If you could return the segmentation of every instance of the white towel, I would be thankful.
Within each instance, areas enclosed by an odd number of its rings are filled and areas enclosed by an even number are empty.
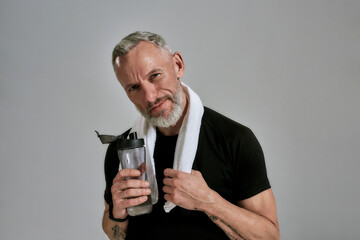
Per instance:
[[[174,157],[173,169],[190,173],[192,168],[193,163],[197,149],[202,116],[204,111],[202,103],[198,95],[182,82],[189,98],[189,110],[184,119],[178,135]],[[158,200],[158,189],[155,174],[155,168],[153,156],[156,138],[156,128],[149,123],[144,117],[140,116],[135,122],[130,132],[137,132],[138,138],[144,138],[146,151],[146,158],[147,174],[150,184],[152,203],[155,204]],[[176,205],[170,202],[166,202],[163,209],[167,212],[170,212]]]

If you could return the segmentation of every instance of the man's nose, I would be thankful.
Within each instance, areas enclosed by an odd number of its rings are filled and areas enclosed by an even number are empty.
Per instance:
[[[142,88],[143,90],[144,98],[146,102],[154,102],[156,99],[157,95],[156,86],[152,83],[145,83]]]

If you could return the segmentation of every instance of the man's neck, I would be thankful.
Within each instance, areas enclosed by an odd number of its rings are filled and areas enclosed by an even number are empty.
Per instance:
[[[181,117],[175,125],[165,128],[157,127],[157,128],[160,132],[162,134],[166,136],[171,136],[179,134],[183,121],[188,111],[189,107],[189,96],[184,86],[182,86],[182,99],[184,99],[183,104],[183,112]]]

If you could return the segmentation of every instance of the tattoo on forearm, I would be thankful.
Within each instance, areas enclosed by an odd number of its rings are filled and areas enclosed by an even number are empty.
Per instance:
[[[219,227],[220,227],[231,240],[238,240],[237,238],[232,235],[229,231],[227,231],[221,227],[219,223],[217,222],[218,218],[219,217],[214,216],[210,216],[210,219]]]
[[[238,235],[241,239],[246,240],[246,239],[237,232],[233,227],[221,220],[221,222],[231,229],[232,231]]]
[[[118,240],[125,239],[125,235],[126,237],[124,230],[117,225],[115,225],[112,229],[114,233],[113,235],[114,239]]]
[[[240,239],[247,240],[239,234],[233,227],[226,223],[222,220],[220,218],[220,222],[231,230],[236,234],[237,234],[238,237],[240,237]],[[217,222],[218,218],[219,217],[214,216],[210,216],[210,218],[214,223],[220,227],[221,227],[219,223]],[[232,235],[229,231],[225,231],[225,229],[223,229],[224,231],[230,239],[235,240],[237,240],[237,238]]]

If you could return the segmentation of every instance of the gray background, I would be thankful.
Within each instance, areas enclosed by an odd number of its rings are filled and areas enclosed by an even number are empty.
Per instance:
[[[182,52],[186,67],[184,80],[200,95],[204,104],[250,127],[263,145],[270,180],[277,200],[282,239],[357,239],[360,234],[359,181],[360,123],[360,1],[249,1],[95,1],[1,0],[0,8],[0,239],[106,239],[101,228],[104,183],[103,162],[106,146],[100,144],[93,130],[98,130],[104,133],[119,134],[128,128],[137,115],[113,73],[110,62],[112,48],[122,37],[136,30],[154,31],[163,35],[172,49]]]

